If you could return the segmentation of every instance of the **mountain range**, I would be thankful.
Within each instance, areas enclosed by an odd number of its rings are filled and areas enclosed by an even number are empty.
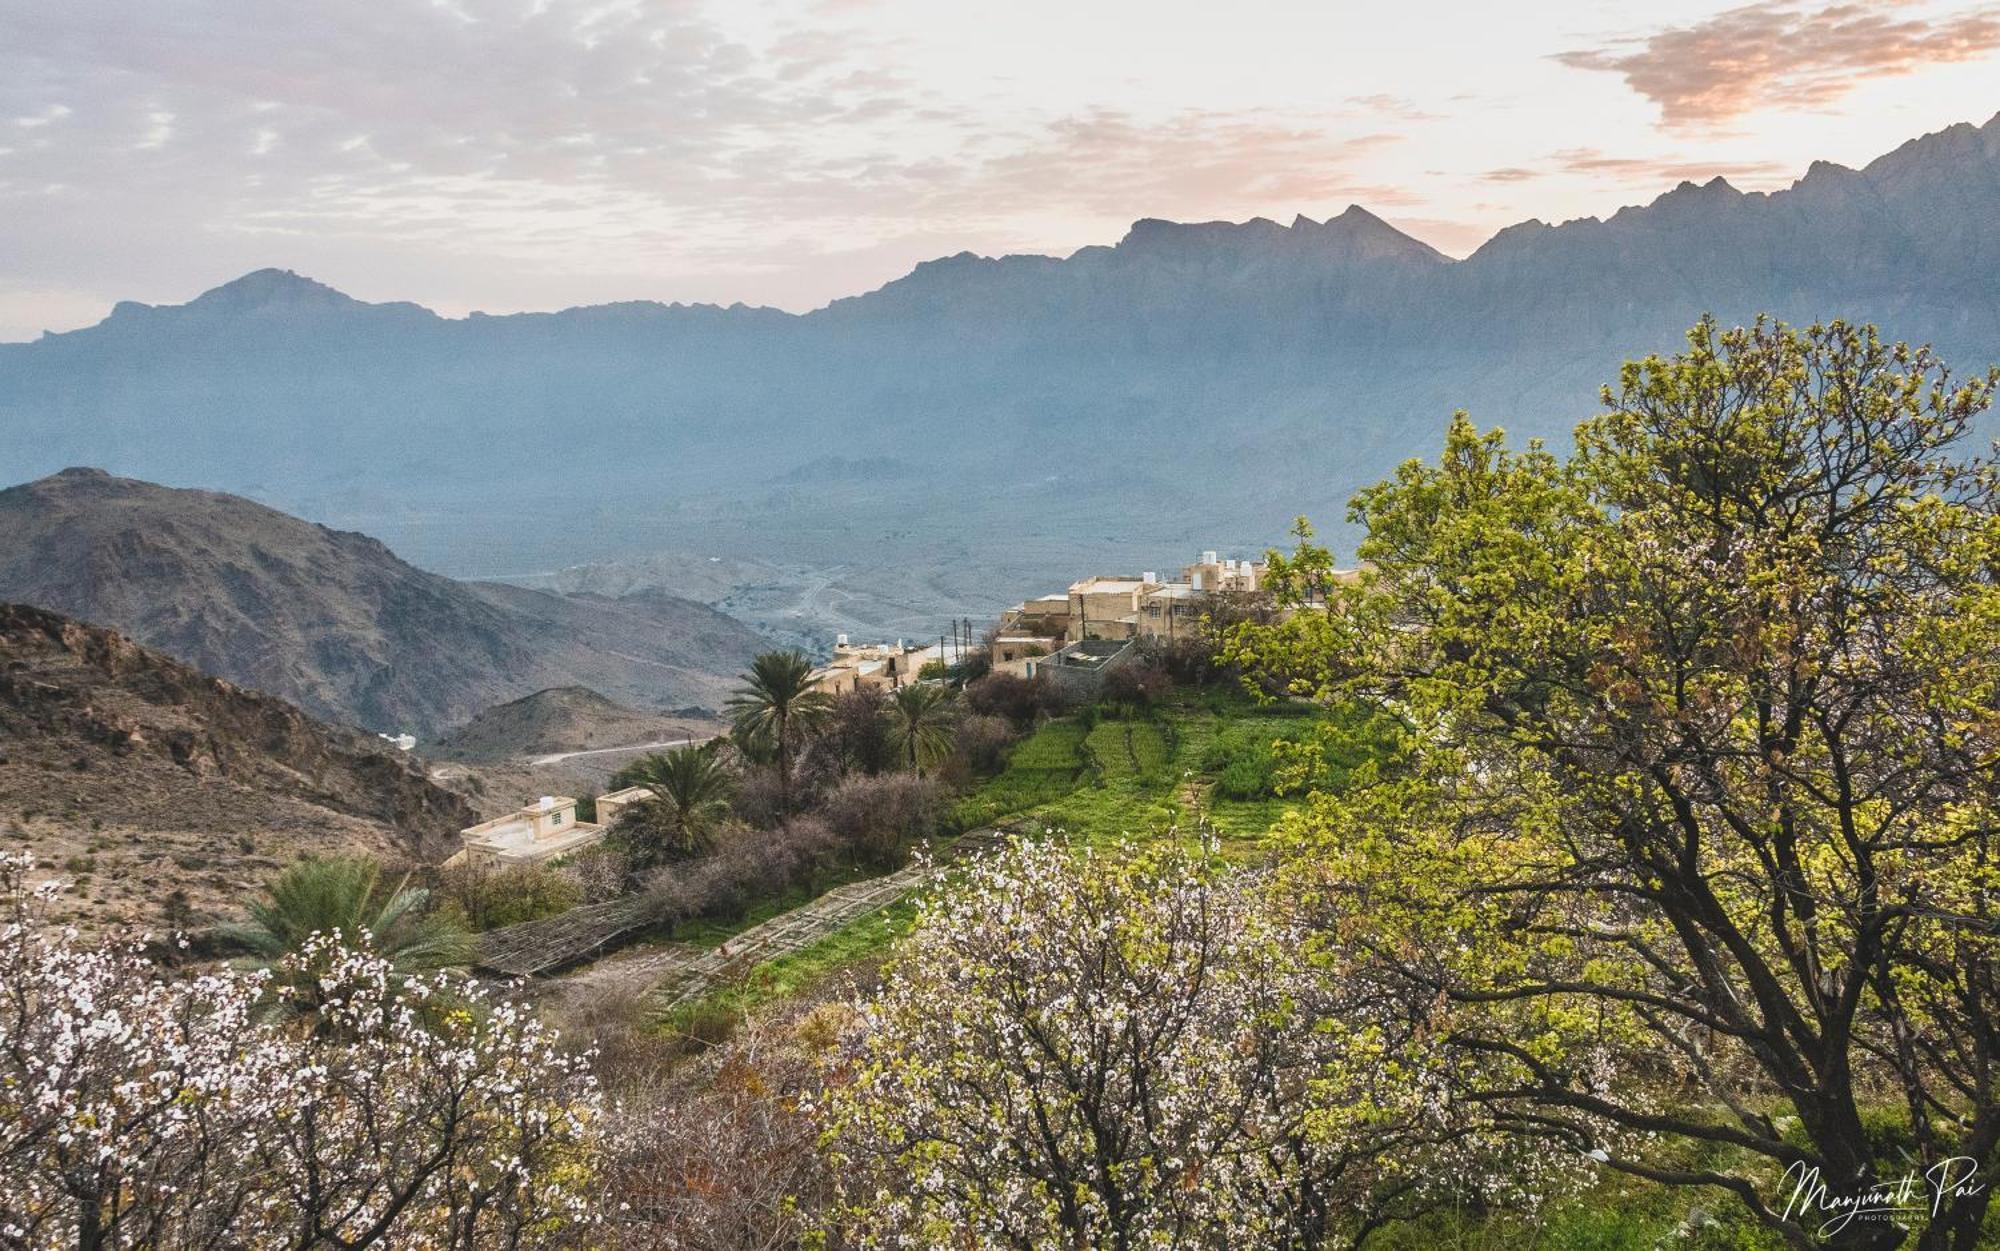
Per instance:
[[[1697,317],[1869,320],[1893,337],[1931,343],[1963,372],[2000,360],[1999,116],[1916,139],[1856,170],[1818,162],[1787,190],[1743,194],[1721,179],[1681,186],[1607,218],[1510,226],[1463,260],[1452,260],[1356,205],[1325,220],[1134,224],[1122,240],[1065,256],[943,257],[875,291],[799,316],[764,308],[628,303],[533,314],[444,318],[412,303],[364,303],[295,273],[263,269],[174,307],[122,303],[98,326],[0,347],[0,480],[19,480],[72,464],[235,491],[305,516],[378,535],[421,565],[454,574],[533,580],[582,561],[643,560],[660,551],[798,563],[801,621],[830,621],[829,587],[894,631],[948,614],[979,614],[1101,566],[1161,567],[1199,547],[1251,551],[1279,539],[1295,513],[1338,523],[1350,492],[1434,445],[1454,408],[1523,436],[1565,437],[1624,358],[1673,349]]]
[[[320,718],[387,733],[409,731],[426,738],[497,704],[549,687],[585,686],[640,707],[720,706],[735,674],[762,644],[742,623],[700,604],[649,590],[615,598],[455,580],[415,568],[367,535],[328,529],[229,494],[179,489],[74,468],[0,493],[0,599],[28,603],[123,633],[202,670],[294,703]]]

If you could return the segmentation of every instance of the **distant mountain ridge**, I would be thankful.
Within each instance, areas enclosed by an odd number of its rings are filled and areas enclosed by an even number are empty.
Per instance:
[[[365,304],[297,275],[261,270],[179,306],[124,305],[96,327],[0,348],[0,476],[24,477],[76,462],[243,491],[383,536],[425,565],[460,572],[544,568],[668,548],[841,566],[992,569],[991,608],[1042,588],[1043,570],[1093,551],[1114,564],[1186,550],[1277,542],[1295,513],[1338,522],[1349,493],[1432,446],[1454,408],[1524,435],[1564,438],[1626,358],[1674,348],[1696,317],[1868,320],[1895,338],[1929,342],[1962,371],[2000,358],[2000,116],[1915,139],[1856,170],[1817,162],[1788,190],[1743,194],[1720,179],[1686,184],[1604,219],[1513,225],[1456,262],[1355,206],[1325,221],[1137,222],[1119,243],[1065,256],[941,257],[872,292],[800,316],[763,308],[629,303],[542,313],[445,319],[414,304]],[[921,463],[921,476],[860,482],[814,468],[878,456]],[[547,507],[493,507],[496,490],[549,502]]]
[[[705,606],[659,594],[615,600],[454,581],[413,567],[367,535],[331,530],[228,494],[167,488],[87,469],[73,469],[0,492],[0,595],[118,630],[206,671],[298,704],[316,716],[387,733],[408,729],[426,736],[493,704],[548,686],[583,682],[658,706],[720,702],[728,678],[759,646],[751,630]]]

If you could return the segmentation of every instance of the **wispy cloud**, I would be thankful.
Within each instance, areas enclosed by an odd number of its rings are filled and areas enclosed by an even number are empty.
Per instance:
[[[838,0],[752,36],[732,32],[703,0],[606,5],[593,0],[494,0],[461,10],[418,0],[246,11],[240,0],[190,0],[134,7],[115,23],[86,7],[0,0],[0,121],[0,215],[57,230],[115,232],[114,219],[141,222],[154,249],[197,238],[331,241],[500,260],[548,273],[636,263],[693,273],[797,262],[799,249],[868,250],[900,237],[1003,238],[1024,220],[1092,215],[1240,215],[1243,204],[1269,201],[1312,211],[1375,191],[1378,203],[1398,201],[1354,172],[1366,153],[1398,142],[1381,115],[1408,113],[1407,101],[1372,97],[1360,123],[1354,110],[1276,120],[1252,109],[1188,110],[1161,118],[1109,106],[1042,116],[994,115],[898,71],[893,32],[862,24],[866,6]]]
[[[1706,20],[1596,47],[1562,52],[1555,59],[1574,68],[1619,73],[1632,90],[1659,106],[1663,123],[1673,127],[1711,127],[1766,108],[1800,109],[1827,106],[1867,80],[1907,75],[1929,65],[1976,60],[2000,50],[2000,10],[1981,8],[1936,15],[1915,14],[1892,0],[1887,3],[1839,3],[1819,8],[1786,3],[1756,4],[1725,11]]]
[[[1575,148],[1557,151],[1550,158],[1552,167],[1562,173],[1607,175],[1625,182],[1652,185],[1690,180],[1706,180],[1717,176],[1740,180],[1765,180],[1791,173],[1790,167],[1778,162],[1756,161],[1706,161],[1673,157],[1630,157],[1607,154],[1594,148]]]

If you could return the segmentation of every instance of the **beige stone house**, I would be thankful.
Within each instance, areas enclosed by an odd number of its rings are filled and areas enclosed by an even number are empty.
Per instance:
[[[989,645],[991,668],[995,671],[1011,673],[1023,677],[1027,676],[1033,661],[1047,656],[1062,646],[1061,639],[1034,634],[1016,634],[1002,633],[996,635]]]
[[[489,869],[547,862],[598,843],[619,815],[634,805],[653,797],[650,788],[633,786],[599,796],[595,802],[596,821],[582,821],[576,816],[577,799],[565,796],[545,796],[511,814],[465,828],[460,833],[462,848],[444,862],[447,867],[466,864]]]
[[[1145,594],[1162,586],[1156,574],[1148,573],[1136,578],[1117,576],[1092,576],[1073,583],[1068,590],[1069,610],[1066,637],[1070,642],[1091,639],[1121,640],[1138,637],[1141,600]]]
[[[998,633],[1004,635],[1034,637],[1050,640],[1061,640],[1067,636],[1070,610],[1070,599],[1067,593],[1056,593],[1029,599],[1003,613]]]
[[[916,680],[925,660],[931,657],[928,649],[898,640],[893,644],[854,644],[843,634],[837,637],[834,656],[827,665],[814,671],[813,677],[820,689],[831,695],[838,695],[866,687],[893,690]]]
[[[445,863],[449,866],[461,863],[490,868],[541,863],[594,844],[605,833],[603,824],[580,821],[576,815],[577,799],[565,796],[543,796],[536,802],[511,813],[461,830],[462,849]]]

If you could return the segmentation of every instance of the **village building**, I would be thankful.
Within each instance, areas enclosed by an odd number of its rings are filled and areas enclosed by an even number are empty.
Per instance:
[[[828,664],[814,671],[812,676],[820,689],[833,696],[869,687],[890,691],[917,680],[924,664],[934,650],[897,640],[894,644],[852,644],[845,633],[837,636],[833,659]]]
[[[1139,630],[1140,637],[1171,642],[1177,639],[1199,637],[1201,623],[1209,608],[1208,596],[1187,583],[1173,583],[1148,591],[1141,599]]]
[[[1137,640],[1093,638],[1068,643],[1049,656],[1028,661],[1027,676],[1040,678],[1074,698],[1091,698],[1101,688],[1107,674],[1136,661],[1139,656]]]
[[[597,844],[622,812],[653,797],[651,789],[635,785],[600,796],[595,800],[595,821],[583,821],[577,815],[578,799],[565,796],[545,796],[517,811],[461,830],[461,849],[443,863],[448,867],[460,865],[494,868],[543,863]]]
[[[1034,661],[1047,656],[1062,645],[1061,639],[1034,634],[1003,633],[995,635],[989,644],[991,670],[1026,677]]]
[[[1138,637],[1141,598],[1162,585],[1156,574],[1148,572],[1137,578],[1114,576],[1092,576],[1071,584],[1068,591],[1069,611],[1065,638],[1071,642],[1093,639],[1120,640]]]
[[[1047,640],[1059,640],[1067,637],[1071,601],[1067,594],[1050,594],[1027,600],[1003,613],[998,633],[1002,635],[1040,638]]]
[[[654,797],[651,788],[640,786],[630,786],[598,796],[593,803],[596,823],[608,830],[625,811]]]
[[[1220,558],[1215,550],[1200,552],[1198,560],[1183,568],[1180,582],[1203,594],[1253,593],[1263,589],[1268,569],[1266,563],[1234,558]]]
[[[1216,550],[1205,550],[1171,582],[1150,571],[1137,575],[1096,575],[1072,583],[1065,595],[1046,595],[1025,601],[1003,613],[990,645],[994,669],[1025,676],[1034,671],[1032,661],[1055,653],[1060,644],[1091,640],[1171,640],[1196,637],[1217,596],[1252,596],[1268,589],[1268,565],[1262,561],[1221,556]]]
[[[543,796],[536,802],[510,814],[460,830],[462,849],[444,863],[448,866],[464,863],[477,867],[495,868],[544,862],[599,842],[605,830],[602,824],[580,821],[576,815],[577,799],[564,796]]]

